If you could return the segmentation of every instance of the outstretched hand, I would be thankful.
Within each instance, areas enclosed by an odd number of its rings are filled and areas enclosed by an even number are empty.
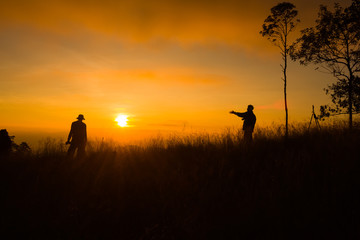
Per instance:
[[[230,114],[234,114],[235,112],[236,111],[231,111]]]

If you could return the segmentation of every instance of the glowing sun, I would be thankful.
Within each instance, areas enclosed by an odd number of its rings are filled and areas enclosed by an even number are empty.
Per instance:
[[[125,127],[127,126],[128,116],[126,115],[118,115],[118,116],[115,120],[120,127]]]

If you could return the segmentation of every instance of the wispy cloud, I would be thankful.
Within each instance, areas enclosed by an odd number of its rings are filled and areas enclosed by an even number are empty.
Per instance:
[[[203,42],[227,42],[235,45],[244,44],[252,44],[259,41],[258,32],[266,12],[274,1],[243,1],[227,0],[223,1],[211,0],[192,1],[168,0],[149,1],[145,0],[113,1],[108,0],[102,1],[52,1],[51,3],[38,0],[29,1],[23,0],[4,1],[0,13],[0,26],[4,27],[10,24],[16,24],[33,26],[66,35],[75,33],[80,29],[86,29],[104,34],[111,35],[132,41],[142,42],[152,39],[165,39],[171,41],[178,41],[184,43]]]
[[[34,26],[61,33],[65,35],[72,34],[80,29],[85,29],[119,37],[133,41],[146,41],[150,39],[159,38],[186,43],[216,41],[231,43],[235,45],[252,46],[257,46],[262,42],[258,33],[265,17],[269,14],[270,8],[277,3],[272,0],[255,0],[251,1],[245,0],[199,0],[195,1],[181,0],[159,0],[155,1],[141,0],[109,0],[99,1],[79,0],[75,1],[67,0],[49,2],[40,0],[13,0],[3,2],[0,11],[0,27],[16,24]],[[300,9],[303,17],[317,9],[320,4],[331,4],[335,1],[313,0],[293,0],[294,4]],[[344,0],[340,2],[350,2],[350,0]]]

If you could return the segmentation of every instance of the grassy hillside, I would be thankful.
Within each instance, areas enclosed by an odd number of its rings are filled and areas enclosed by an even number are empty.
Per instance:
[[[173,136],[166,139],[160,137],[137,145],[118,146],[110,143],[90,143],[85,159],[67,159],[65,146],[49,139],[38,152],[26,155],[14,154],[0,161],[1,195],[0,231],[2,236],[21,237],[25,239],[360,239],[360,178],[359,169],[360,130],[349,132],[337,126],[316,131],[308,132],[303,128],[293,129],[291,137],[285,141],[277,129],[265,129],[257,131],[254,143],[246,145],[234,131],[220,135],[198,134],[183,137]]]

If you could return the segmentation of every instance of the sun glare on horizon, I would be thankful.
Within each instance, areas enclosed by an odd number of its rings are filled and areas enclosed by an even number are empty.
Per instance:
[[[127,121],[128,121],[128,117],[127,115],[123,115],[121,114],[120,116],[119,114],[115,120],[120,127],[124,127],[128,126]]]

